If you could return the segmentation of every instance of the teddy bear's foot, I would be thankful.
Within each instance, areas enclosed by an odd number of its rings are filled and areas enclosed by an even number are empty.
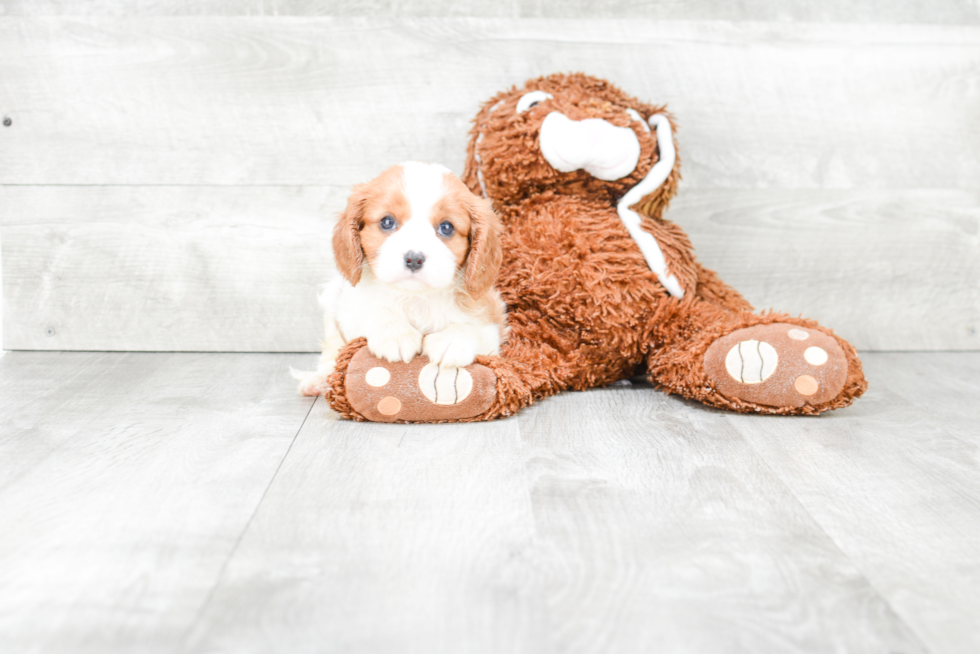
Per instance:
[[[346,398],[352,408],[369,421],[382,422],[432,422],[453,421],[476,417],[485,412],[492,404],[496,395],[496,376],[491,369],[480,364],[472,364],[464,368],[442,368],[425,357],[417,357],[408,363],[401,362],[391,363],[375,357],[363,346],[351,359],[345,374]]]
[[[833,337],[820,331],[785,323],[772,323],[739,329],[715,341],[706,351],[704,363],[705,371],[717,392],[729,399],[769,407],[803,407],[808,404],[815,407],[831,402],[841,393],[847,380],[848,364],[844,351]]]

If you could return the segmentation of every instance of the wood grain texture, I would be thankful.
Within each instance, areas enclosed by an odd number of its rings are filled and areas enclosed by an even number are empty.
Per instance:
[[[311,351],[318,350],[323,321],[315,299],[317,286],[334,274],[329,239],[335,214],[343,208],[348,189],[333,187],[0,187],[0,232],[4,270],[5,348],[15,349],[247,351]],[[769,307],[818,318],[863,350],[967,350],[980,348],[980,196],[974,191],[894,190],[715,190],[684,187],[667,214],[690,233],[701,261],[738,289],[761,310]]]
[[[746,439],[827,533],[932,651],[968,654],[980,650],[977,616],[980,612],[980,430],[977,426],[977,399],[980,395],[980,353],[958,354],[881,354],[867,357],[865,368],[871,385],[868,394],[848,410],[814,421],[762,420],[757,417],[726,417],[726,421]]]
[[[947,433],[966,442],[980,445],[980,431],[978,427],[976,398],[980,396],[980,358],[975,354],[941,353],[936,356],[918,356],[908,359],[890,353],[881,355],[880,365],[889,377],[889,387],[908,401],[916,404]]]
[[[403,16],[548,17],[643,17],[664,19],[824,21],[891,23],[895,22],[971,24],[980,23],[980,8],[975,0],[944,0],[937,2],[922,0],[864,0],[858,3],[847,0],[825,0],[819,3],[797,0],[774,2],[770,0],[747,0],[737,3],[724,3],[711,0],[659,0],[642,2],[627,0],[499,0],[493,2],[481,2],[477,0],[427,0],[423,2],[407,2],[392,0],[15,0],[3,0],[0,4],[0,16],[54,16],[77,15],[126,16],[244,15],[253,16],[347,16],[370,15]]]
[[[516,420],[466,425],[386,425],[339,422],[323,402],[318,402],[220,581],[190,638],[191,652],[416,652],[420,654],[476,652],[548,652],[547,617],[536,584],[539,562],[533,557],[534,531]]]
[[[622,386],[612,389],[558,396],[519,414],[536,525],[544,554],[547,597],[556,651],[590,653],[653,651],[710,652],[925,651],[918,641],[877,592],[719,413],[668,397],[647,386]]]
[[[679,118],[685,178],[690,187],[792,188],[976,188],[980,173],[979,87],[971,82],[980,67],[980,27],[607,19],[375,18],[268,17],[104,18],[0,18],[0,111],[14,122],[0,131],[0,184],[325,184],[346,186],[400,160],[435,160],[461,170],[466,133],[479,102],[534,75],[579,69],[611,80],[642,99],[667,103]]]
[[[688,230],[701,261],[742,293],[758,309],[773,309],[820,320],[862,350],[980,350],[980,192],[921,190],[896,191],[880,190],[691,190],[681,192],[667,216]]]
[[[138,403],[147,393],[147,382],[166,361],[165,357],[129,357],[113,354],[71,352],[56,356],[19,353],[0,362],[0,422],[3,426],[0,438],[0,457],[5,463],[0,469],[0,491],[35,468],[56,450],[77,435],[85,433],[101,417],[90,408],[101,403],[120,406],[126,402]]]
[[[6,305],[5,346],[14,349],[236,351],[312,351],[318,349],[322,333],[322,314],[316,303],[317,285],[328,280],[334,269],[330,238],[335,212],[345,206],[347,190],[324,187],[0,187],[0,228],[3,232],[4,297]]]
[[[980,612],[980,463],[975,401],[980,389],[980,353],[872,353],[864,358],[872,389],[853,407],[816,418],[732,416],[631,384],[547,399],[509,420],[479,425],[402,426],[338,422],[324,404],[295,396],[286,365],[302,366],[308,357],[251,354],[11,353],[0,360],[0,646],[3,652],[472,652],[829,652],[976,652],[975,616]]]
[[[287,367],[299,358],[274,355],[12,353],[0,360],[0,481],[0,525],[0,652],[176,652],[308,413],[312,399],[296,397]]]
[[[2,235],[3,230],[1,225],[0,228],[0,358],[4,357],[5,351],[2,346],[5,342],[3,328],[4,320],[3,315],[4,311],[3,292],[4,287],[3,280],[3,267],[2,252],[3,250]]]

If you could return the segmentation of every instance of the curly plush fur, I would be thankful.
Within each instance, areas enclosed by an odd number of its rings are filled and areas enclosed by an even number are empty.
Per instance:
[[[541,398],[569,389],[584,390],[631,377],[644,368],[650,381],[665,391],[728,410],[769,414],[814,414],[848,405],[868,387],[855,348],[815,322],[778,313],[755,314],[743,297],[696,261],[690,241],[682,229],[662,216],[680,181],[679,156],[664,183],[632,207],[642,215],[642,228],[656,238],[671,274],[675,275],[685,291],[682,299],[670,295],[660,283],[616,212],[616,201],[643,179],[659,159],[656,133],[630,118],[629,108],[646,118],[662,113],[673,121],[663,106],[645,104],[600,79],[574,74],[542,77],[498,94],[483,105],[471,130],[464,181],[474,193],[491,198],[504,226],[502,265],[496,283],[508,308],[509,339],[498,356],[477,359],[496,374],[496,393],[492,405],[480,414],[457,420],[473,421],[507,416]],[[831,347],[830,359],[841,369],[839,393],[815,403],[795,395],[793,403],[782,399],[796,393],[792,388],[778,388],[770,402],[749,401],[737,393],[723,393],[704,362],[712,343],[740,329],[753,339],[753,326],[781,324],[792,333],[830,336],[840,348]],[[633,129],[641,148],[636,170],[622,179],[603,181],[583,170],[560,172],[548,164],[537,143],[543,117],[555,110],[573,121],[595,118]],[[352,342],[338,360],[328,396],[333,407],[346,418],[362,418],[347,401],[344,383],[346,364],[361,344]],[[525,112],[515,111],[519,98],[534,89],[552,96]]]

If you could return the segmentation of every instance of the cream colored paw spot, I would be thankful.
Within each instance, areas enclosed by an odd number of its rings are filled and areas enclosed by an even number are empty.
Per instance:
[[[809,337],[809,333],[801,329],[793,328],[788,331],[787,334],[789,337],[795,340],[807,340]]]
[[[732,378],[741,383],[748,384],[761,383],[770,377],[776,369],[778,362],[778,355],[775,349],[768,343],[752,339],[740,342],[731,348],[726,358],[726,370]]]
[[[378,402],[377,408],[380,413],[387,416],[391,416],[397,414],[401,409],[401,401],[394,397],[388,396]]]
[[[795,380],[794,387],[801,395],[808,396],[815,394],[819,388],[818,382],[812,377],[808,375],[802,375]]]
[[[390,379],[390,372],[385,368],[379,366],[370,369],[365,375],[365,380],[367,384],[373,387],[382,387],[386,385]]]
[[[432,402],[441,405],[452,405],[460,403],[473,391],[473,380],[471,374],[463,368],[443,368],[435,363],[429,363],[419,373],[419,387],[424,396]]]
[[[819,347],[814,346],[806,349],[804,353],[804,358],[810,365],[818,366],[822,365],[828,361],[828,355],[826,351]]]

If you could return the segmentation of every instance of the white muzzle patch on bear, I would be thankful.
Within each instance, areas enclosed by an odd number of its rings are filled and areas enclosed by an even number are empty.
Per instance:
[[[618,127],[602,119],[594,118],[574,122],[560,112],[553,111],[546,116],[540,127],[540,149],[547,162],[558,171],[566,173],[581,169],[601,180],[612,181],[626,177],[635,170],[639,160],[640,144],[633,130],[627,127]]]

